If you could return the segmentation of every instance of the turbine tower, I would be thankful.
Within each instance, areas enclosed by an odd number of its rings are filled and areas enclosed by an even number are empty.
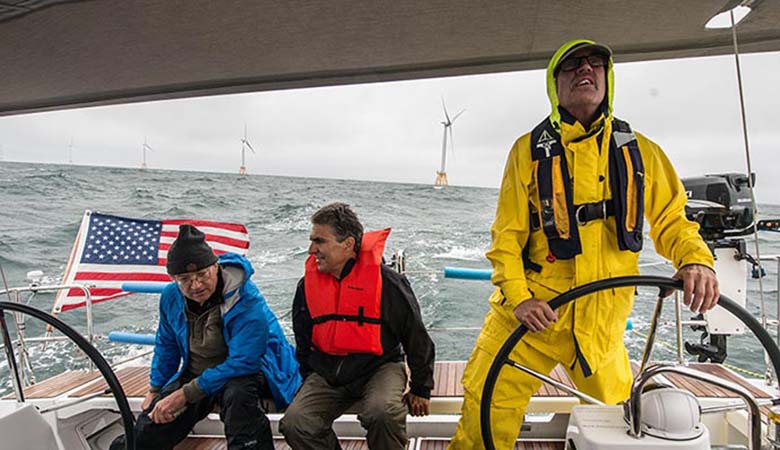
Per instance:
[[[247,135],[247,126],[245,122],[244,132],[244,136],[241,140],[242,145],[241,150],[241,165],[239,171],[239,175],[243,176],[246,175],[245,158],[245,152],[246,148],[249,148],[253,154],[257,154],[249,141]]]
[[[73,137],[71,137],[70,140],[68,148],[68,162],[69,164],[73,164],[73,157],[72,159],[73,153]]]
[[[442,99],[442,105],[445,117],[445,121],[440,122],[443,126],[443,138],[440,170],[436,171],[436,178],[434,187],[438,189],[448,186],[448,183],[446,171],[446,161],[448,138],[448,133],[449,135],[450,152],[454,153],[454,142],[452,128],[454,121],[466,110],[463,109],[450,119],[443,97]]]
[[[142,145],[142,150],[143,158],[142,162],[141,169],[145,169],[147,168],[146,157],[146,152],[147,150],[152,151],[154,150],[147,144],[147,139],[145,135],[144,141]]]

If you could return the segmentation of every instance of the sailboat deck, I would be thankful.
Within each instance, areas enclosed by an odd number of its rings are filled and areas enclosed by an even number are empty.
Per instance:
[[[215,438],[188,438],[177,446],[176,445],[175,450],[227,450],[227,445],[225,439]],[[409,450],[445,450],[449,442],[449,439],[418,438],[420,439],[411,439],[407,447]],[[514,448],[516,450],[561,450],[565,448],[564,442],[533,441],[518,441]],[[343,439],[339,441],[343,450],[368,450],[367,442],[363,439]],[[274,448],[277,450],[290,450],[290,447],[281,439],[274,440]]]
[[[174,450],[227,450],[227,444],[225,438],[193,438],[191,437],[176,446]],[[343,450],[369,450],[364,439],[341,439],[339,442]],[[290,450],[290,447],[281,439],[274,439],[274,446],[275,450]],[[411,445],[409,449],[415,449]]]
[[[55,376],[25,389],[25,396],[29,399],[59,397],[65,395],[77,398],[105,390],[107,386],[97,372],[71,371]],[[465,366],[463,361],[449,362],[436,362],[434,373],[435,387],[432,393],[432,398],[459,397],[463,396],[463,388],[460,382]],[[143,397],[148,390],[149,367],[124,367],[115,372],[128,397]],[[677,387],[688,390],[698,397],[721,398],[737,397],[736,395],[721,388],[702,382],[674,374],[668,374],[664,377]],[[722,365],[707,363],[691,363],[689,367],[733,382],[746,388],[757,398],[770,398],[769,394],[752,384],[740,375]],[[535,396],[540,397],[570,397],[568,393],[544,383]],[[557,366],[551,374],[552,378],[568,386],[574,386],[563,367]],[[3,398],[10,399],[15,397],[11,394]]]
[[[26,399],[56,399],[77,398],[100,392],[106,389],[106,384],[98,372],[73,371],[60,374],[25,389]],[[433,401],[440,399],[446,402],[463,396],[463,388],[460,382],[465,366],[465,362],[445,362],[436,362],[434,374],[435,388],[432,392]],[[115,372],[127,396],[136,398],[143,397],[148,389],[149,367],[123,367]],[[710,384],[673,374],[667,374],[663,377],[673,385],[688,390],[699,398],[733,398],[737,395]],[[747,389],[757,398],[770,398],[769,394],[729,368],[717,364],[703,363],[691,363],[689,367],[730,381]],[[208,435],[201,437],[196,435],[188,438],[176,447],[176,450],[220,450],[227,449],[225,439]],[[412,450],[445,450],[450,440],[444,438],[416,437],[411,439],[407,449]],[[518,441],[514,449],[539,450],[555,450],[564,448],[563,441]],[[571,397],[571,395],[552,386],[544,384],[534,396],[538,398],[554,398]],[[346,450],[359,450],[368,448],[364,438],[342,439],[341,446]],[[559,365],[549,376],[554,379],[568,386],[574,386],[565,370]],[[274,447],[278,450],[290,449],[282,440],[277,440]],[[632,367],[636,373],[638,365],[633,363]],[[4,398],[8,399],[14,398],[12,394]],[[503,370],[515,370],[508,367]],[[767,408],[762,408],[765,415]]]

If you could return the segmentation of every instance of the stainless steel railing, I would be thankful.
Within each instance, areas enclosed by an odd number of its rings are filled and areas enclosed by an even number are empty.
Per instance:
[[[28,343],[49,342],[63,340],[60,336],[50,336],[31,338],[26,338],[25,315],[14,313],[16,340],[11,340],[10,331],[5,320],[4,313],[0,312],[0,329],[3,339],[2,347],[9,365],[13,387],[18,402],[24,402],[23,391],[25,387],[35,383],[34,373],[31,364],[27,347]],[[31,301],[33,296],[39,292],[56,291],[63,289],[79,289],[84,293],[85,299],[86,329],[87,339],[91,345],[94,341],[92,310],[92,297],[88,286],[77,284],[47,285],[41,285],[33,283],[27,287],[9,288],[0,290],[0,296],[7,296],[13,302],[22,303],[21,294],[27,292],[31,293],[27,303]],[[19,347],[19,357],[18,362],[14,350]],[[91,361],[88,369],[93,370]]]

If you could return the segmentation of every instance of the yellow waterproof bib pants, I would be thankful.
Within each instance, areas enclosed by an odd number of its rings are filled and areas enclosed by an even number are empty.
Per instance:
[[[576,365],[572,371],[569,364],[576,358],[573,340],[560,339],[561,357],[553,357],[534,348],[522,339],[509,356],[514,361],[543,374],[549,374],[558,364],[562,364],[578,389],[609,404],[616,404],[628,398],[632,382],[631,368],[625,347],[615,352],[615,356],[589,377],[584,377],[580,366]],[[512,330],[500,326],[492,311],[487,315],[483,330],[469,359],[462,380],[465,392],[461,419],[449,448],[451,450],[464,450],[483,449],[480,425],[480,401],[486,377],[495,355]],[[511,449],[519,434],[525,411],[532,395],[539,390],[543,382],[510,366],[504,366],[495,386],[492,400],[491,419],[495,449]],[[488,327],[489,320],[495,323]]]

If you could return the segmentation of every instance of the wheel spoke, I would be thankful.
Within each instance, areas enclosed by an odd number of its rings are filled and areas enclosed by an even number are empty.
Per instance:
[[[11,373],[13,385],[15,392],[17,403],[24,403],[24,393],[18,365],[14,349],[13,343],[10,338],[7,323],[5,319],[5,310],[0,307],[0,332],[2,333],[2,337],[6,358],[9,364],[9,369]]]
[[[598,405],[606,405],[605,403],[580,391],[577,389],[566,385],[546,375],[529,368],[508,358],[504,362],[504,363],[536,378],[574,396],[587,403]]]

